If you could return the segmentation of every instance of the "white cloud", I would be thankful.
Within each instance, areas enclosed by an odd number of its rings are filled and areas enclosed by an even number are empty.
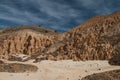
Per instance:
[[[69,17],[76,17],[77,13],[74,9],[72,9],[70,5],[61,4],[59,3],[48,0],[37,0],[38,6],[40,10],[40,11],[44,12],[50,16],[54,17],[58,19],[61,19]]]
[[[44,19],[41,19],[37,17],[38,16],[34,14],[27,11],[21,11],[13,7],[12,7],[5,5],[0,5],[1,8],[5,10],[7,10],[2,12],[1,11],[0,18],[1,19],[2,19],[13,22],[20,24],[31,24],[29,23],[33,24],[41,22],[44,22]]]
[[[24,25],[25,24],[29,25],[34,24],[44,24],[45,26],[57,29],[66,30],[70,29],[69,25],[75,24],[76,25],[77,25],[82,22],[89,17],[91,17],[91,15],[89,14],[95,14],[93,15],[100,14],[107,14],[112,12],[115,7],[113,5],[113,7],[112,10],[109,6],[112,6],[112,4],[111,4],[108,6],[106,5],[104,1],[109,1],[108,3],[112,3],[111,2],[109,2],[113,0],[68,0],[68,3],[67,0],[66,0],[66,4],[64,0],[61,0],[61,3],[56,0],[5,0],[0,2],[0,19],[12,22],[12,23]],[[36,11],[35,13],[33,9],[37,10]],[[88,13],[89,11],[90,13]],[[62,25],[62,29],[61,27]]]

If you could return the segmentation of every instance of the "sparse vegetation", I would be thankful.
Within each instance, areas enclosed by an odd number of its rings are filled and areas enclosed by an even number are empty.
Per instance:
[[[38,69],[36,66],[28,64],[24,64],[16,63],[2,63],[4,64],[0,64],[0,72],[5,72],[16,73],[29,72],[36,72]]]
[[[113,70],[115,71],[111,71],[100,73],[95,74],[87,76],[81,80],[120,80],[120,70]]]
[[[30,29],[38,32],[47,33],[54,33],[55,31],[56,30],[52,30],[44,28],[40,26],[12,26],[10,27],[5,28],[0,30],[2,30],[1,33],[10,33],[16,31],[27,29]]]

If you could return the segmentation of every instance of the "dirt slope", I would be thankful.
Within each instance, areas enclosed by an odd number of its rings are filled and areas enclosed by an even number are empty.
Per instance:
[[[61,59],[65,59],[82,60],[106,60],[110,59],[115,55],[120,54],[120,12],[118,12],[105,16],[96,16],[90,19],[79,26],[69,31],[64,33],[62,36],[61,40],[60,42],[64,45],[58,46],[60,47],[55,50],[57,51],[52,52],[52,55]]]
[[[80,80],[120,80],[120,70],[113,70],[115,71],[110,71],[101,73],[97,73],[97,74],[90,75]]]

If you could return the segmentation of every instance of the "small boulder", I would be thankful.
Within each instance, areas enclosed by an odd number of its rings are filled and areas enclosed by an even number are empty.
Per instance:
[[[4,61],[2,60],[0,60],[0,64],[4,64]]]
[[[109,64],[114,65],[120,65],[120,54],[119,54],[117,55],[116,55],[109,60]]]
[[[43,55],[38,56],[35,60],[34,63],[39,62],[42,60],[46,60],[47,58],[47,56]]]
[[[8,60],[13,61],[22,61],[20,62],[28,61],[30,58],[30,56],[22,54],[16,54],[18,55],[14,55],[10,56]]]

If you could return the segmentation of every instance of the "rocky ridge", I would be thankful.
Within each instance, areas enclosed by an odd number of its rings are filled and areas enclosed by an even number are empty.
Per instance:
[[[97,16],[90,19],[84,23],[77,27],[63,34],[66,36],[63,39],[64,46],[62,46],[56,51],[58,54],[63,53],[63,55],[66,55],[66,53],[68,57],[75,60],[106,60],[111,59],[111,57],[120,53],[120,12],[118,12],[105,16]]]
[[[0,35],[0,53],[1,51],[0,56],[1,58],[8,59],[9,57],[10,56],[14,54],[24,54],[29,55],[34,54],[38,52],[42,52],[45,48],[45,47],[49,47],[50,45],[54,44],[54,41],[52,40],[54,37],[54,35],[50,36],[49,35],[51,34],[46,33],[46,35],[44,31],[44,34],[40,32],[36,32],[35,30],[31,29],[22,29],[24,30],[20,30],[14,31],[9,33],[9,32],[4,33]]]
[[[114,56],[120,54],[120,12],[118,12],[105,16],[96,16],[88,20],[79,26],[67,32],[63,33],[59,33],[59,34],[53,31],[44,31],[45,29],[41,32],[33,30],[34,29],[26,29],[18,30],[11,32],[0,33],[0,56],[1,58],[5,58],[7,59],[10,55],[17,54],[26,54],[31,56],[31,58],[35,58],[37,62],[38,61],[45,59],[54,60],[73,59],[74,60],[108,60],[112,58]]]

